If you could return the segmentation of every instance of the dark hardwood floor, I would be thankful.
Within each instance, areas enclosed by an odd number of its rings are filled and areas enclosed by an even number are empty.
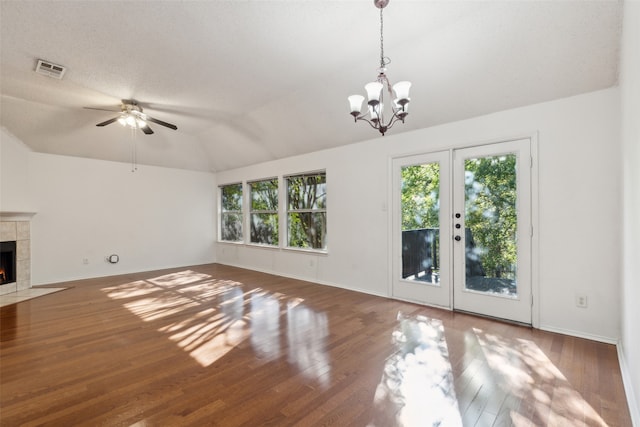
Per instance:
[[[1,308],[0,388],[0,425],[111,426],[205,426],[461,426],[631,426],[615,346],[600,343],[295,280],[215,264],[66,283],[71,289]]]

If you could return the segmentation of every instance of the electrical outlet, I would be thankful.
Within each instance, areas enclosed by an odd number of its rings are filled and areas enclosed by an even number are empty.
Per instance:
[[[575,301],[577,307],[582,308],[587,308],[587,296],[585,295],[580,294],[576,294]]]

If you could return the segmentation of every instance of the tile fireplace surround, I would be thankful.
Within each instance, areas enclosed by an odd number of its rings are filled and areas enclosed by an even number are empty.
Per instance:
[[[28,289],[31,287],[30,278],[31,271],[30,246],[30,223],[32,216],[36,213],[30,212],[0,212],[0,241],[16,241],[16,282],[2,285],[0,287],[0,295],[16,292],[20,290]]]

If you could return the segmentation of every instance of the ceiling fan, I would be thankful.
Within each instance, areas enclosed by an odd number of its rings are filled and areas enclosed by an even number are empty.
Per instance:
[[[132,99],[123,99],[121,105],[119,115],[103,122],[96,124],[96,126],[101,127],[108,125],[117,121],[124,126],[128,126],[134,129],[139,129],[147,135],[154,134],[153,130],[149,127],[148,122],[158,124],[177,131],[177,126],[173,124],[154,118],[143,112],[143,109],[137,101]],[[90,109],[104,111],[118,111],[114,110],[91,107],[83,107],[86,109]]]

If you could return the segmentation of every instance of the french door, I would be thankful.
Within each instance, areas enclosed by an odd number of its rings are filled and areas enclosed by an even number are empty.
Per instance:
[[[394,297],[426,304],[466,311],[531,324],[531,148],[529,139],[512,141],[393,159],[393,269],[392,293]]]

